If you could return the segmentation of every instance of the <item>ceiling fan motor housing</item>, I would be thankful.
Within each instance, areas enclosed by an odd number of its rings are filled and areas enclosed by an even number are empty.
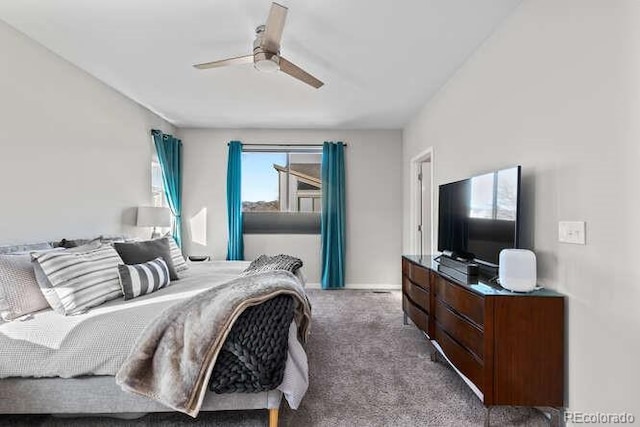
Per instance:
[[[265,25],[261,25],[256,28],[256,38],[254,41],[253,45],[254,67],[259,70],[262,71],[272,72],[280,69],[280,63],[279,52],[270,52],[263,47],[263,40],[265,28]]]

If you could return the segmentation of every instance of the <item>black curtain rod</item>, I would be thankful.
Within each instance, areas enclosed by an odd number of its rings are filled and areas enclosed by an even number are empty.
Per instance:
[[[286,147],[321,147],[324,145],[322,144],[246,144],[242,143],[242,146],[246,146],[261,147],[279,146]],[[345,147],[348,145],[343,143],[343,146]]]

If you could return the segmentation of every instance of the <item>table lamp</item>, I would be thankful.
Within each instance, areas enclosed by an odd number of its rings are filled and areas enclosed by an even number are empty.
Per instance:
[[[171,210],[166,207],[159,207],[141,206],[137,208],[137,226],[142,227],[153,227],[153,231],[151,237],[152,239],[160,237],[160,232],[158,231],[158,227],[171,227]]]

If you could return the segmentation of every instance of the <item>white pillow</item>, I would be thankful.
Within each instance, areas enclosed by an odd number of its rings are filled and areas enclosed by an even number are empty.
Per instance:
[[[36,280],[30,254],[28,253],[17,253],[0,255],[0,316],[2,320],[9,321],[31,313],[50,308],[50,306],[44,297]]]

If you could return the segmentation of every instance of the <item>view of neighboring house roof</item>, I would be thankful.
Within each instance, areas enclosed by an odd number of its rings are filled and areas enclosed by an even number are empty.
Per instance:
[[[284,167],[276,164],[272,165],[278,172],[282,172],[286,173],[287,172],[294,176],[298,178],[299,181],[316,187],[320,189],[322,188],[322,182],[320,178],[309,175],[293,169]]]

